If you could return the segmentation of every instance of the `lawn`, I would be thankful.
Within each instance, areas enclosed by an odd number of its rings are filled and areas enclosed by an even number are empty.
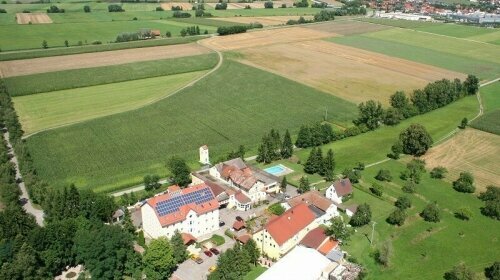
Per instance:
[[[464,194],[454,191],[447,182],[430,178],[428,174],[424,174],[422,182],[418,185],[416,194],[406,194],[401,191],[403,181],[398,178],[404,166],[401,162],[391,161],[366,169],[363,173],[363,181],[361,186],[357,186],[354,192],[354,198],[347,203],[368,203],[371,207],[374,221],[376,222],[373,246],[370,247],[371,225],[360,228],[349,243],[344,249],[359,260],[368,269],[368,279],[441,279],[445,271],[462,261],[479,273],[487,266],[500,258],[497,236],[500,229],[500,224],[496,221],[480,214],[480,207],[484,204],[472,194]],[[410,197],[412,204],[406,223],[401,227],[397,227],[387,224],[385,220],[394,207],[392,201],[403,194]],[[379,169],[389,169],[394,178],[393,182],[387,183],[376,182],[384,186],[382,199],[363,191],[375,181],[374,177]],[[390,241],[393,247],[393,251],[388,268],[382,267],[375,262],[372,253],[374,248],[379,248],[385,241]],[[442,218],[439,223],[431,223],[423,221],[418,215],[429,201],[437,201],[441,210]],[[454,217],[454,212],[464,206],[469,207],[473,214],[471,221],[463,221]]]
[[[214,236],[213,234],[209,240],[215,244],[217,245],[215,246],[220,246],[224,244],[225,242],[225,241],[224,237],[216,234],[214,234]]]
[[[354,118],[356,111],[355,105],[335,97],[273,74],[234,62],[226,60],[222,67],[215,73],[192,86],[173,96],[143,108],[41,133],[28,138],[27,142],[39,175],[56,188],[74,183],[79,187],[109,192],[138,183],[146,174],[157,173],[162,176],[168,174],[164,164],[172,155],[182,156],[191,163],[197,162],[199,145],[207,144],[210,148],[211,158],[217,158],[242,144],[254,150],[263,135],[273,128],[281,130],[290,129],[292,134],[297,133],[299,127],[303,124],[322,120],[327,107],[329,120],[347,124]]]
[[[200,71],[124,82],[43,93],[12,98],[17,112],[26,135],[51,128],[132,110],[152,103],[164,98],[194,79],[200,76],[207,71]]]
[[[266,271],[268,268],[260,266],[253,266],[251,271],[247,273],[243,279],[244,280],[254,280]]]
[[[139,79],[177,74],[210,69],[214,67],[218,61],[218,56],[214,53],[204,55],[149,61],[137,62],[125,64],[108,66],[68,70],[5,78],[4,81],[8,88],[11,96],[18,96],[75,88],[92,86],[96,85],[120,82]]]

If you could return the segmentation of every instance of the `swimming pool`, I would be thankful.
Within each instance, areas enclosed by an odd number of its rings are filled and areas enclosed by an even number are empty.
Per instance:
[[[277,165],[264,169],[264,171],[271,174],[275,176],[281,176],[292,172],[294,171],[281,164],[280,164],[278,165]]]

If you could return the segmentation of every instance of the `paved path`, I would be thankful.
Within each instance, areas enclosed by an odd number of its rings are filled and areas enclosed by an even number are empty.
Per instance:
[[[22,193],[20,197],[21,198],[27,199],[27,203],[22,206],[26,211],[28,213],[34,216],[38,225],[43,226],[44,224],[44,214],[42,210],[35,209],[30,199],[20,172],[18,161],[11,144],[8,132],[4,132],[3,136],[6,142],[9,151],[9,155],[12,155],[11,162],[15,165],[16,173],[16,180],[20,179],[21,182],[18,185]]]

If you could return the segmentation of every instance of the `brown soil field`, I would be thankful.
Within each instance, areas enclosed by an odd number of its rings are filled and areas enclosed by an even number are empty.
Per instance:
[[[163,46],[122,50],[61,56],[8,61],[0,62],[0,72],[5,77],[24,75],[73,69],[112,65],[143,61],[196,55],[208,53],[212,51],[195,43],[189,44]]]
[[[466,171],[470,172],[474,175],[476,188],[476,192],[481,192],[489,185],[500,186],[500,136],[474,129],[467,129],[462,131],[447,141],[435,147],[431,148],[423,158],[426,162],[427,167],[430,169],[440,165],[447,168],[449,173],[446,176],[446,180],[451,182],[455,180],[459,177],[460,172]]]
[[[356,21],[348,21],[331,21],[319,24],[309,25],[305,28],[308,28],[324,32],[330,32],[336,34],[347,35],[351,35],[360,34],[378,31],[393,28],[389,26],[379,25]]]
[[[389,96],[399,89],[408,92],[414,89],[423,87],[429,82],[444,78],[465,78],[464,74],[453,72],[435,67],[358,49],[319,40],[272,45],[258,48],[248,48],[240,51],[243,55],[242,62],[253,66],[258,67],[311,86],[357,104],[358,103],[372,99],[378,100],[384,104],[388,104]]]
[[[268,17],[240,17],[218,18],[214,18],[214,20],[220,21],[224,21],[237,23],[248,24],[257,22],[262,24],[265,26],[282,25],[286,24],[287,21],[291,19],[296,20],[298,20],[300,16],[270,16]],[[304,16],[305,19],[312,19],[312,16]]]
[[[173,2],[169,3],[162,3],[161,6],[164,10],[169,11],[171,10],[173,6],[180,6],[185,11],[190,11],[192,8],[192,4],[188,3],[176,2]]]
[[[45,13],[16,13],[16,19],[18,24],[29,24],[30,22],[33,24],[47,24],[52,23],[52,19]]]
[[[213,48],[222,51],[234,50],[238,49],[265,46],[275,44],[297,42],[297,41],[321,39],[322,38],[332,37],[331,33],[322,32],[300,27],[291,27],[289,28],[282,28],[270,30],[262,30],[226,36],[219,36],[206,39],[201,41],[202,44]]]
[[[251,7],[253,9],[263,9],[264,7],[264,1],[259,1],[261,2],[245,3],[228,3],[227,8],[228,9],[244,9],[247,5]],[[293,1],[273,1],[274,7],[275,8],[280,8],[282,4],[286,4],[288,8],[293,6]],[[207,5],[213,8],[215,8],[215,7],[217,3],[207,3]]]

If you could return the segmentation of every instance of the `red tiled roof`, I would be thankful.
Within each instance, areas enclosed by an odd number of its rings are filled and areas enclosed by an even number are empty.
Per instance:
[[[233,224],[232,228],[233,226],[233,228],[238,231],[245,227],[245,223],[244,221],[240,221],[236,220]]]
[[[237,192],[235,195],[236,200],[242,204],[247,204],[251,202],[250,198],[248,198],[245,194],[240,191],[241,192]]]
[[[311,231],[301,240],[299,244],[303,245],[310,248],[317,249],[325,240],[329,238],[325,233],[324,229],[320,227],[317,227]]]
[[[221,193],[225,192],[225,189],[217,183],[211,182],[207,180],[206,182],[205,180],[205,184],[209,186],[216,197],[217,196],[221,194]]]
[[[327,255],[329,252],[337,247],[339,243],[338,241],[333,239],[334,238],[330,238],[322,245],[317,250],[324,255]]]
[[[158,219],[160,223],[163,227],[185,220],[186,216],[191,210],[195,212],[199,215],[212,211],[219,208],[219,204],[212,191],[206,184],[202,183],[188,188],[186,188],[174,193],[166,193],[162,195],[156,196],[147,200],[147,204],[153,208]],[[156,207],[159,202],[165,201],[177,196],[186,194],[200,190],[205,188],[209,190],[211,195],[212,195],[212,199],[204,203],[197,204],[193,202],[193,203],[182,205],[180,206],[178,211],[174,212],[161,216],[159,214]]]
[[[233,165],[229,165],[223,164],[221,176],[227,180],[230,179],[233,183],[246,190],[250,190],[255,184],[257,180],[253,174],[253,171],[248,167],[241,169]]]
[[[192,242],[192,241],[196,241],[197,239],[192,235],[188,233],[181,233],[182,239],[183,239],[183,243],[186,245]]]
[[[251,238],[252,237],[248,234],[243,234],[245,235],[242,235],[238,237],[237,236],[237,240],[244,244],[246,244]]]
[[[301,203],[291,208],[285,212],[280,216],[270,221],[266,224],[265,228],[273,238],[280,246],[299,232],[314,221],[316,216],[308,207],[306,203]]]
[[[177,185],[172,185],[168,187],[167,190],[168,193],[173,193],[181,190],[181,188]]]
[[[294,197],[288,200],[288,204],[293,207],[294,206],[298,205],[300,203],[306,203],[310,205],[313,205],[321,210],[325,212],[333,203],[333,202],[325,197],[319,192],[315,190],[311,190],[311,191],[305,193]]]
[[[341,197],[352,193],[353,191],[352,185],[349,179],[347,178],[339,180],[338,180],[333,183],[333,185],[337,194],[337,196]]]

